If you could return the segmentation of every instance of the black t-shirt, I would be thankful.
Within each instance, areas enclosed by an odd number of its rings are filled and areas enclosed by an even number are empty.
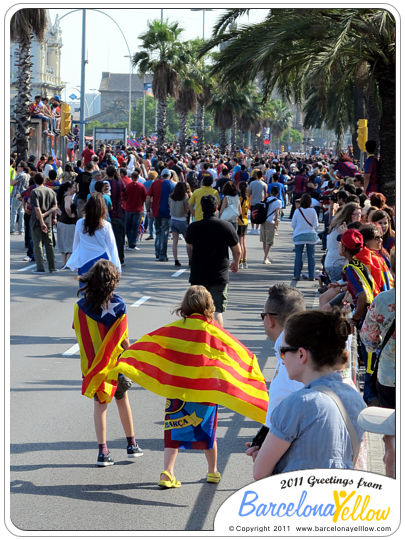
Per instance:
[[[230,179],[229,177],[220,177],[216,182],[216,186],[215,187],[220,193],[223,187]]]
[[[77,179],[78,185],[78,189],[77,198],[82,200],[86,200],[89,193],[90,181],[91,183],[92,177],[93,179],[92,174],[86,171],[82,173],[79,173]]]
[[[204,285],[223,284],[229,282],[229,248],[235,246],[238,242],[238,236],[233,226],[229,223],[215,217],[209,217],[199,221],[191,223],[188,228],[186,234],[185,239],[187,243],[193,246],[190,274],[190,285]]]

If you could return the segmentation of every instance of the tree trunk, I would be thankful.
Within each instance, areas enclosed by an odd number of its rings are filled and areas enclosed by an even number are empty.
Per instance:
[[[373,140],[377,142],[377,148],[379,145],[379,132],[380,116],[380,112],[377,105],[375,93],[375,85],[371,82],[368,89],[367,96],[367,107],[368,129],[368,139]]]
[[[182,111],[179,115],[179,132],[180,130],[179,139],[180,154],[185,154],[186,145],[186,141],[188,122],[188,113]]]
[[[17,161],[27,161],[28,157],[29,133],[29,124],[30,120],[29,109],[30,102],[31,78],[31,41],[19,42],[18,55],[18,60],[15,64],[18,66],[17,85],[17,96],[15,110],[15,116],[16,126],[14,143],[16,147],[17,154]]]
[[[220,147],[222,155],[224,152],[225,154],[226,146],[226,130],[224,129],[220,129]]]
[[[199,103],[198,102],[197,111],[197,129],[198,145],[198,149],[201,153],[203,151],[204,141],[204,122],[205,110],[204,106]]]
[[[158,149],[159,153],[160,153],[165,141],[166,128],[167,112],[167,99],[158,99],[157,120],[157,139]]]
[[[380,157],[377,175],[378,175],[379,190],[386,196],[388,205],[395,205],[396,166],[396,105],[395,82],[395,67],[392,72],[384,73],[384,77],[379,77],[378,83],[382,106],[382,112],[380,124]]]
[[[236,118],[234,118],[232,123],[231,132],[231,151],[234,152],[236,151],[236,139],[237,127],[238,123]]]

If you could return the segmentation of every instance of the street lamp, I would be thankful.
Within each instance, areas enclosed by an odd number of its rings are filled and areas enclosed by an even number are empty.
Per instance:
[[[202,11],[203,13],[203,32],[202,37],[204,41],[205,38],[205,12],[207,11],[211,11],[214,9],[208,8],[190,8],[191,11]]]
[[[131,54],[123,56],[129,58],[130,65],[129,76],[129,104],[128,109],[129,107],[128,116],[128,137],[132,136],[131,135],[131,118],[132,98],[132,80],[133,68],[132,57]]]

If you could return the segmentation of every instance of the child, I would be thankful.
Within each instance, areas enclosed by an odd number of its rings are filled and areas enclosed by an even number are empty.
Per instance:
[[[113,465],[114,461],[109,452],[106,441],[106,422],[107,404],[115,397],[121,421],[127,440],[127,457],[132,458],[142,456],[142,451],[135,441],[132,416],[127,391],[133,383],[121,374],[117,376],[118,381],[112,381],[108,383],[103,381],[103,372],[114,366],[119,356],[129,345],[125,302],[114,292],[121,276],[113,263],[104,259],[99,259],[86,274],[81,275],[79,279],[81,286],[79,293],[84,296],[75,304],[74,319],[74,327],[80,348],[81,366],[83,378],[82,389],[82,394],[90,398],[94,398],[94,420],[99,449],[96,465],[100,467]]]

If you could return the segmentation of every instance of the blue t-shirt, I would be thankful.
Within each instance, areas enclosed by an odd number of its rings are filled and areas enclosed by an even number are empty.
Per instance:
[[[282,203],[284,203],[284,199],[283,196],[285,193],[285,185],[280,182],[270,182],[272,183],[268,184],[267,193],[270,195],[272,187],[278,187],[279,189],[279,193],[277,197]]]

